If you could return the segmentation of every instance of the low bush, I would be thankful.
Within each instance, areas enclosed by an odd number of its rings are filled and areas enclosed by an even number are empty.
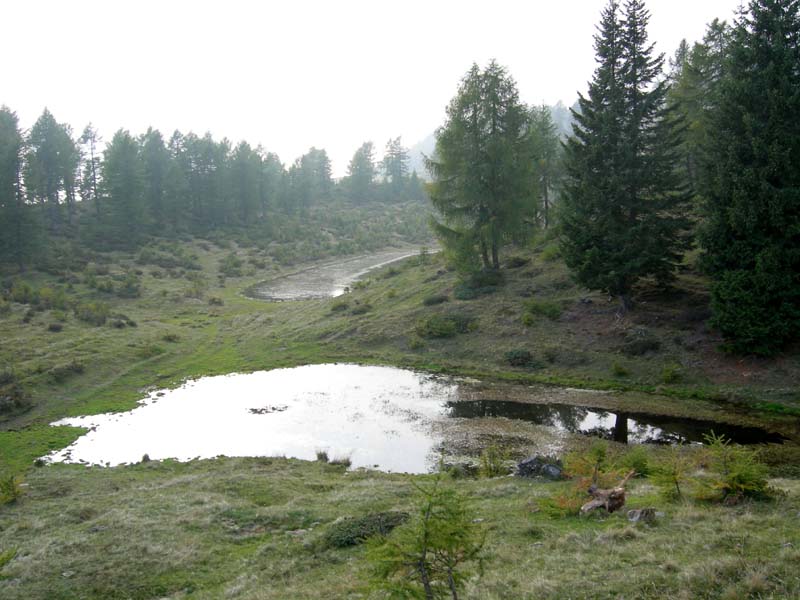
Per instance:
[[[14,370],[8,368],[0,369],[0,414],[9,414],[22,411],[30,406],[30,399],[25,391]]]
[[[176,343],[180,340],[180,336],[178,334],[174,333],[167,333],[162,336],[162,340],[169,343]]]
[[[409,513],[397,511],[388,511],[368,514],[361,517],[346,518],[333,523],[324,536],[324,542],[327,547],[338,548],[343,548],[357,545],[376,535],[384,536],[389,534],[393,529],[407,521],[409,517]]]
[[[16,502],[22,495],[22,478],[14,475],[10,475],[5,477],[0,478],[0,506]]]
[[[99,326],[104,325],[110,314],[109,306],[103,302],[85,302],[77,305],[74,309],[75,317],[79,320],[95,326]]]
[[[351,311],[351,315],[361,315],[366,313],[373,309],[371,304],[365,302],[363,303],[358,303],[358,301]]]
[[[128,272],[122,280],[116,292],[119,297],[124,298],[136,298],[141,296],[141,286],[142,288],[141,278],[134,272]]]
[[[233,251],[224,257],[220,262],[219,267],[219,271],[228,277],[242,277],[242,267],[244,263],[242,259],[237,256]]]
[[[62,383],[73,376],[81,374],[85,372],[85,366],[82,362],[75,360],[71,361],[71,362],[53,367],[49,372],[50,378],[56,383]]]
[[[524,309],[526,314],[546,317],[551,320],[556,320],[560,318],[563,309],[560,303],[553,301],[533,299],[524,302]]]
[[[534,358],[531,352],[525,349],[514,349],[506,352],[504,356],[505,362],[514,367],[528,367],[535,364]]]
[[[431,306],[441,304],[449,301],[448,295],[444,294],[438,294],[425,297],[422,302],[424,306]]]
[[[642,337],[627,342],[622,346],[621,351],[628,356],[641,356],[651,352],[657,352],[661,346],[661,342],[653,337]]]
[[[478,471],[480,476],[487,478],[496,477],[509,474],[510,469],[506,462],[509,458],[508,452],[493,444],[487,447],[481,452]]]
[[[50,323],[47,328],[49,332],[57,333],[62,331],[63,329],[63,324],[59,322],[53,322],[55,323]]]
[[[508,258],[506,264],[507,268],[513,269],[522,267],[530,263],[530,258],[523,257],[519,256],[512,256]]]
[[[700,496],[707,499],[717,499],[730,503],[745,497],[764,499],[772,496],[773,492],[769,486],[767,478],[768,472],[767,466],[760,462],[757,451],[747,447],[734,444],[722,435],[712,433],[706,436],[708,463],[707,471],[708,477],[702,480],[707,493]]]
[[[222,306],[225,304],[224,303],[223,299],[217,296],[212,296],[208,298],[208,304],[212,306]]]
[[[626,377],[630,375],[629,370],[625,366],[615,361],[612,365],[611,370],[612,374],[616,377]]]
[[[545,246],[540,253],[541,260],[547,262],[551,262],[556,260],[561,257],[561,252],[559,247],[557,243],[552,243]]]
[[[460,333],[466,333],[475,329],[474,320],[470,317],[458,314],[447,314],[445,315],[432,315],[417,322],[415,329],[416,334],[420,337],[425,338],[445,338],[452,337]]]
[[[337,300],[332,303],[329,311],[333,313],[346,311],[349,307],[349,302],[345,300]]]
[[[663,366],[661,373],[661,381],[665,384],[671,384],[679,382],[682,378],[682,374],[680,366],[676,364],[671,364]]]

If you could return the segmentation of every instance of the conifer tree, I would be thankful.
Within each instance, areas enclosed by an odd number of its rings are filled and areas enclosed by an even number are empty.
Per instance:
[[[728,340],[728,347],[735,352],[771,355],[800,335],[800,118],[800,20],[798,0],[752,0],[747,11],[738,17],[729,47],[729,57],[720,87],[718,106],[713,114],[707,165],[704,173],[705,223],[701,238],[704,251],[703,264],[712,278],[712,322]]]
[[[595,45],[598,64],[587,95],[579,99],[580,110],[572,112],[575,119],[574,134],[566,145],[567,180],[561,201],[562,253],[575,278],[586,287],[603,291],[620,298],[624,311],[631,307],[630,295],[634,284],[643,277],[654,276],[661,285],[669,282],[688,242],[684,233],[688,223],[680,214],[681,205],[687,198],[676,175],[678,131],[666,105],[667,83],[658,79],[663,67],[663,55],[653,56],[653,45],[648,44],[646,28],[649,14],[640,0],[629,0],[622,11],[616,0],[611,0],[603,11]]]
[[[499,252],[503,243],[519,237],[535,212],[534,195],[533,159],[528,131],[529,121],[527,108],[520,102],[515,82],[501,66],[493,60],[483,71],[475,63],[462,80],[458,92],[447,108],[447,121],[437,132],[435,159],[427,160],[427,167],[435,179],[430,188],[431,201],[441,217],[434,223],[435,231],[463,267],[478,263],[486,270],[495,270],[500,268]]]

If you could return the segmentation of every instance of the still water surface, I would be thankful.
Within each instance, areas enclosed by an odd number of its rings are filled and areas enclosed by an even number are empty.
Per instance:
[[[138,462],[145,453],[152,459],[173,458],[183,460],[221,456],[283,456],[312,460],[318,451],[326,451],[330,458],[349,457],[354,468],[367,467],[396,472],[425,473],[435,467],[443,450],[448,452],[448,434],[457,429],[460,437],[482,438],[499,423],[520,423],[531,433],[530,452],[552,450],[553,440],[585,433],[631,442],[696,442],[711,428],[744,442],[767,441],[770,435],[760,430],[722,426],[713,423],[642,415],[628,415],[564,404],[542,404],[480,399],[473,383],[395,368],[341,364],[327,364],[203,378],[191,381],[176,389],[153,392],[141,401],[140,406],[128,412],[63,419],[54,425],[72,425],[91,429],[72,445],[49,456],[51,461],[109,465]],[[551,446],[547,449],[536,445],[546,436]]]

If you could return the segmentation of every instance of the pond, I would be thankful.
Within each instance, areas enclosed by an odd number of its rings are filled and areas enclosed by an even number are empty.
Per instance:
[[[419,249],[408,248],[390,249],[370,254],[327,261],[275,279],[263,282],[249,288],[245,293],[249,297],[267,300],[295,300],[336,297],[344,293],[346,288],[371,271],[402,259],[419,254]]]
[[[497,435],[514,437],[523,452],[536,453],[558,452],[570,436],[595,434],[621,441],[670,443],[699,441],[711,428],[743,443],[773,441],[781,439],[762,430],[641,414],[627,415],[567,404],[517,402],[488,399],[474,382],[387,367],[329,364],[196,379],[175,389],[152,392],[136,408],[128,412],[63,419],[53,425],[71,425],[90,429],[73,444],[50,455],[47,460],[98,465],[114,465],[137,462],[146,454],[152,459],[174,458],[180,460],[221,456],[283,456],[312,460],[323,450],[332,459],[349,457],[353,468],[364,467],[396,472],[422,473],[434,469],[443,453],[471,450]],[[546,392],[531,390],[532,400],[547,401]]]

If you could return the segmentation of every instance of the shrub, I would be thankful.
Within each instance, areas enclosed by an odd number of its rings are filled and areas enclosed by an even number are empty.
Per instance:
[[[109,317],[110,310],[108,304],[101,302],[88,302],[78,304],[74,310],[76,318],[80,320],[95,326],[103,325]]]
[[[146,344],[139,348],[138,352],[139,356],[145,359],[151,358],[165,353],[166,351],[163,347],[156,344]]]
[[[523,257],[519,256],[511,256],[507,261],[506,266],[511,269],[518,268],[522,267],[526,265],[530,262],[530,258]]]
[[[559,247],[557,243],[552,243],[545,246],[542,250],[540,254],[540,259],[546,262],[551,262],[556,260],[561,257],[561,252]]]
[[[655,352],[659,350],[661,346],[660,340],[650,337],[644,337],[626,342],[621,349],[623,353],[629,356],[641,356],[649,352]]]
[[[676,383],[680,381],[682,377],[681,369],[679,365],[674,364],[670,364],[663,367],[661,373],[661,379],[664,384],[669,384]]]
[[[444,294],[438,294],[425,297],[422,302],[424,306],[431,306],[441,304],[449,301],[448,295]]]
[[[626,377],[630,375],[629,370],[621,364],[615,361],[612,365],[611,369],[612,373],[615,377]]]
[[[17,501],[21,497],[23,489],[22,486],[22,479],[18,476],[11,475],[0,478],[0,506],[13,503]]]
[[[162,336],[162,340],[169,343],[175,343],[179,341],[180,340],[180,336],[178,334],[174,333],[167,333]]]
[[[48,324],[48,331],[51,332],[57,333],[62,331],[63,327],[62,323],[56,322]]]
[[[472,318],[456,314],[451,314],[447,315],[433,315],[418,321],[415,328],[416,334],[423,338],[445,338],[452,337],[459,333],[465,333],[474,329],[474,321]]]
[[[69,363],[55,366],[49,372],[51,379],[56,383],[62,383],[68,379],[75,375],[82,374],[85,370],[85,366],[81,361],[74,360]]]
[[[117,291],[117,295],[122,298],[135,298],[141,296],[141,279],[133,272],[128,272],[123,279]]]
[[[509,457],[508,452],[493,444],[484,449],[481,453],[480,458],[479,471],[479,476],[488,478],[500,476],[509,474],[510,468],[505,464]]]
[[[504,357],[506,362],[510,365],[516,367],[526,367],[534,365],[534,358],[530,351],[523,349],[515,349],[505,353]]]
[[[343,312],[349,308],[349,302],[345,300],[337,300],[332,303],[330,308],[330,312],[334,313],[339,312]]]
[[[217,296],[213,296],[208,298],[208,304],[212,306],[222,306],[225,304],[224,303],[223,299]]]
[[[14,413],[26,408],[30,405],[30,400],[16,374],[12,369],[5,368],[0,371],[0,414],[7,414]]]
[[[650,475],[652,471],[652,467],[650,463],[650,455],[644,447],[640,446],[633,446],[627,450],[620,460],[620,464],[627,470],[634,470],[637,476],[644,477]]]
[[[393,529],[407,521],[409,517],[409,513],[397,511],[371,513],[361,517],[346,518],[332,524],[324,536],[324,542],[327,547],[342,548],[361,544],[369,538],[378,535],[384,536],[389,534]]]
[[[12,285],[9,296],[12,301],[15,302],[25,304],[32,304],[38,302],[38,292],[29,284],[23,281],[17,280]]]
[[[4,316],[10,314],[12,309],[11,304],[2,298],[0,298],[0,316]]]
[[[768,487],[767,474],[767,467],[759,461],[757,451],[743,446],[733,444],[722,435],[717,436],[712,431],[706,438],[709,459],[708,470],[709,478],[703,482],[710,493],[707,497],[712,499],[716,498],[726,501],[735,500],[742,497],[765,498],[772,496],[772,490]]]
[[[238,277],[242,276],[242,272],[243,260],[237,256],[234,252],[231,252],[220,261],[219,267],[219,271],[229,277]]]
[[[335,457],[330,460],[329,464],[337,466],[343,466],[349,468],[352,464],[352,459],[348,456],[344,456],[340,457]]]
[[[351,315],[361,315],[366,313],[372,310],[372,305],[366,302],[362,303],[356,300],[355,305],[351,311]]]
[[[557,320],[562,315],[562,307],[560,303],[551,301],[532,299],[525,302],[524,305],[525,312],[532,315],[543,316],[551,320]]]
[[[323,450],[318,450],[315,452],[316,456],[316,460],[320,462],[328,463],[329,461],[329,457],[327,451]]]

